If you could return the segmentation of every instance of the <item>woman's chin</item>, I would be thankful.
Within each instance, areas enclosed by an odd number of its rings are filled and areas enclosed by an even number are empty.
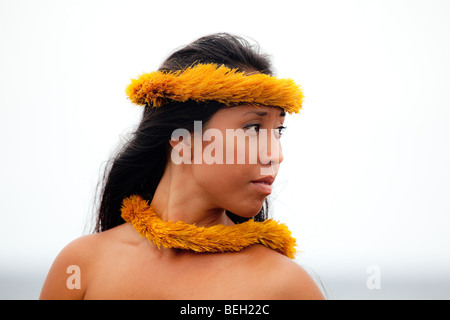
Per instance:
[[[258,207],[246,210],[245,211],[243,210],[242,209],[235,212],[236,211],[230,211],[232,212],[236,215],[243,218],[247,218],[248,219],[256,216],[260,212],[262,208],[262,204]]]

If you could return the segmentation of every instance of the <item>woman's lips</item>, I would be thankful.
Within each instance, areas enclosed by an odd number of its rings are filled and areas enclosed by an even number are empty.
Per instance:
[[[267,195],[271,194],[272,188],[273,187],[269,184],[265,182],[251,182],[256,188],[256,190],[263,194]]]

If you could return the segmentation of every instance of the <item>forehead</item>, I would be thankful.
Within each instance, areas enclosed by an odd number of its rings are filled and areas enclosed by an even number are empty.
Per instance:
[[[210,128],[222,128],[220,129],[229,128],[235,128],[243,124],[242,123],[251,119],[260,119],[263,121],[271,121],[275,120],[280,121],[283,123],[285,118],[285,110],[279,107],[256,106],[250,105],[238,105],[240,106],[224,107],[215,113],[205,126],[205,129]]]
[[[234,116],[238,116],[240,117],[245,116],[256,115],[264,117],[264,116],[281,118],[285,118],[285,112],[283,108],[277,107],[262,106],[246,105],[238,105],[240,106],[225,107],[218,111],[223,113],[223,115]]]

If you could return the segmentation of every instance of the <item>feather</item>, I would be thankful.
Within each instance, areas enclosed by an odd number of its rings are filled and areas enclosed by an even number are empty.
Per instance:
[[[200,227],[180,221],[174,222],[161,220],[149,205],[147,200],[138,195],[133,195],[123,200],[121,210],[122,217],[126,222],[130,222],[139,234],[155,244],[157,248],[174,248],[194,251],[199,253],[206,252],[216,253],[221,252],[237,252],[251,245],[259,243],[292,259],[295,257],[296,249],[296,240],[292,236],[287,226],[271,219],[260,222],[252,220],[232,226],[216,225],[209,227]]]
[[[209,64],[198,64],[182,70],[166,72],[160,71],[149,73],[144,73],[136,79],[132,79],[126,90],[126,94],[133,103],[140,105],[147,105],[155,107],[159,107],[165,104],[170,100],[184,102],[190,99],[196,101],[217,101],[228,106],[240,103],[246,103],[258,106],[277,106],[283,108],[289,113],[299,113],[302,107],[303,95],[302,89],[291,79],[284,79],[264,74],[254,74],[248,75],[233,69],[211,63]]]

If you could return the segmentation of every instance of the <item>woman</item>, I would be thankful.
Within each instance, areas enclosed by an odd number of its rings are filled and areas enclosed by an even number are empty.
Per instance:
[[[130,140],[120,150],[105,173],[95,233],[75,240],[64,248],[54,261],[41,292],[41,299],[322,299],[323,295],[308,274],[293,261],[295,241],[285,226],[267,218],[268,208],[267,198],[283,157],[280,142],[286,112],[296,114],[301,107],[302,93],[292,80],[273,78],[269,59],[240,37],[227,34],[214,34],[199,39],[170,55],[157,72],[142,75],[127,87],[127,93],[132,102],[144,105],[142,121]]]

